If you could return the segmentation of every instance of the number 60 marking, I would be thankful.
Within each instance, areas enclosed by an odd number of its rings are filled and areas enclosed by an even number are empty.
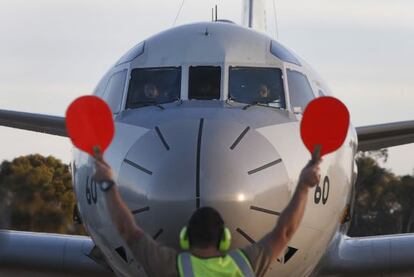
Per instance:
[[[91,178],[90,179],[88,175],[86,182],[86,196],[87,202],[89,205],[98,203],[97,202],[97,185],[95,181]]]
[[[326,176],[323,181],[322,189],[318,184],[315,189],[314,200],[315,204],[319,204],[322,198],[322,204],[324,205],[327,203],[329,195],[330,186],[330,182],[328,176]]]

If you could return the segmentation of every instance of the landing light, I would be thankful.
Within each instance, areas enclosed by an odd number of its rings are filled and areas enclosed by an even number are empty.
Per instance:
[[[239,202],[243,202],[245,199],[245,195],[243,194],[238,194],[237,199]]]

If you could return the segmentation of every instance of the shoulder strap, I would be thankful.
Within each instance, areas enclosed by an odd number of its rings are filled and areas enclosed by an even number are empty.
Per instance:
[[[237,249],[230,252],[228,254],[234,261],[237,265],[243,274],[244,277],[254,277],[255,275],[249,263],[245,257],[242,255],[244,255],[241,251]]]
[[[182,277],[193,277],[194,275],[191,260],[191,254],[188,252],[184,252],[180,254],[179,255],[179,259],[181,263],[182,269]]]

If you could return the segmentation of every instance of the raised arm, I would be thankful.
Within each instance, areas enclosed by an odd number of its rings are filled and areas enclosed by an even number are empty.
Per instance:
[[[114,184],[109,190],[105,191],[106,203],[107,203],[108,211],[112,220],[116,226],[120,234],[127,243],[129,243],[138,240],[144,233],[142,229],[136,224],[134,219],[130,211],[122,199],[120,194],[118,190]],[[114,182],[111,167],[106,163],[101,155],[97,154],[95,157],[95,171],[94,178],[98,183],[105,182]]]
[[[309,189],[317,185],[320,180],[320,172],[319,165],[321,161],[320,159],[315,162],[309,162],[302,171],[299,180],[296,190],[290,202],[281,214],[276,225],[270,234],[270,241],[272,253],[272,260],[278,258],[289,242],[298,228],[303,217],[307,201]]]

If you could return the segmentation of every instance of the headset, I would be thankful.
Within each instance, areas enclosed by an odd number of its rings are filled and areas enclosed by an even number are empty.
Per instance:
[[[222,236],[219,243],[219,251],[224,252],[228,251],[230,247],[231,243],[231,234],[230,230],[226,227],[223,228]],[[183,227],[180,233],[180,247],[184,250],[189,250],[190,248],[190,243],[188,233],[188,227],[186,226],[184,227]]]

